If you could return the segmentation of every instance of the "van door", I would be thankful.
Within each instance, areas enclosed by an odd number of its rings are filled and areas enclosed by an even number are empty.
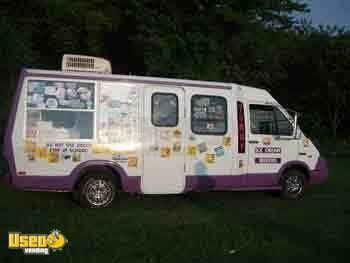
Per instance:
[[[248,186],[263,186],[276,185],[278,181],[277,173],[284,163],[297,159],[298,143],[293,137],[293,127],[292,120],[288,118],[286,112],[277,106],[258,103],[250,102],[248,106],[249,121],[250,127],[248,127],[248,135],[249,153],[247,182]]]
[[[142,191],[147,194],[174,194],[183,192],[185,187],[185,180],[184,167],[185,163],[184,152],[184,129],[185,125],[184,114],[184,90],[180,87],[152,86],[146,86],[144,90],[144,122],[143,136],[144,146],[144,171],[142,179]]]
[[[221,190],[230,189],[235,186],[240,186],[241,177],[233,171],[234,162],[233,161],[236,157],[234,153],[234,149],[233,136],[233,125],[236,112],[233,108],[232,103],[233,99],[230,89],[202,88],[186,87],[186,111],[187,123],[186,123],[188,134],[186,141],[187,148],[186,153],[186,174],[193,178],[188,178],[193,182],[199,182],[194,188],[199,188],[202,190],[212,190],[210,189]],[[234,167],[235,172],[237,167]]]

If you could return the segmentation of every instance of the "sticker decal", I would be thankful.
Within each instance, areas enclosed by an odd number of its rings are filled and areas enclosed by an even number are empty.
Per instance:
[[[197,147],[192,145],[189,145],[187,148],[187,155],[190,156],[196,156],[197,154]]]
[[[160,156],[163,158],[169,158],[171,154],[171,148],[169,147],[161,147],[160,152]]]
[[[107,154],[108,152],[108,150],[104,145],[100,144],[93,144],[92,146],[92,150],[91,148],[93,154]]]
[[[52,151],[48,153],[48,163],[53,164],[55,164],[59,162],[59,153],[55,151]]]
[[[89,151],[90,144],[78,143],[47,143],[39,145],[35,142],[27,141],[25,143],[24,152],[26,155],[28,161],[45,160],[50,164],[56,164],[60,162],[70,161],[75,162],[80,162],[85,153]]]
[[[180,138],[182,134],[181,130],[179,129],[175,129],[173,133],[174,137],[176,138]]]
[[[211,164],[215,163],[215,154],[210,153],[206,153],[205,157],[206,163]]]
[[[281,154],[281,147],[256,147],[255,149],[255,153],[260,154],[258,153],[263,154]]]
[[[28,161],[35,161],[36,145],[36,143],[35,142],[27,141],[26,140],[24,152],[26,153]]]
[[[36,147],[35,150],[35,157],[39,159],[46,159],[48,154],[48,149],[45,147]]]
[[[231,137],[226,136],[224,137],[223,138],[223,144],[225,147],[229,147],[233,144],[232,143]]]
[[[138,162],[138,158],[135,156],[131,156],[129,157],[128,158],[128,167],[137,167]]]
[[[281,163],[281,158],[255,158],[255,163],[258,164],[277,164]]]
[[[74,152],[72,156],[72,161],[75,162],[80,162],[81,160],[81,153],[79,152]]]
[[[219,147],[214,148],[214,150],[216,154],[217,157],[221,157],[224,156],[225,153],[224,148],[223,146],[219,146]]]

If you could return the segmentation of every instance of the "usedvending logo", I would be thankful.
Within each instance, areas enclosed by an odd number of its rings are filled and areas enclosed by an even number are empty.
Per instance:
[[[62,250],[64,246],[68,243],[68,241],[63,234],[61,234],[59,230],[53,230],[50,234],[46,235],[47,234],[24,234],[17,232],[8,232],[8,245],[9,249],[22,249],[25,255],[49,255],[51,249],[53,251]]]

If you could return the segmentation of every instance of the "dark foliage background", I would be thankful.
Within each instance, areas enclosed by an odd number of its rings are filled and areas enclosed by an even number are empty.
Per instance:
[[[0,0],[0,50],[1,120],[6,120],[14,91],[18,73],[21,67],[59,69],[62,53],[74,53],[105,57],[112,61],[114,73],[224,81],[233,82],[268,89],[279,102],[286,107],[294,109],[302,113],[301,123],[305,132],[311,137],[347,140],[350,128],[348,124],[350,117],[349,101],[350,65],[350,33],[341,28],[327,27],[314,28],[308,21],[295,21],[295,14],[309,11],[307,5],[295,0],[181,0],[174,1],[156,0],[88,0],[38,0],[24,1]]]

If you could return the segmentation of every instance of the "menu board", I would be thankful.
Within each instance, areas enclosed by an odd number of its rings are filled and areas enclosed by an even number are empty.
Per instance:
[[[101,87],[99,98],[99,119],[98,128],[100,141],[103,143],[124,143],[137,142],[139,137],[137,120],[139,108],[138,107],[138,92],[136,86],[124,85],[121,83],[116,84],[110,83],[104,83],[103,87]]]
[[[69,81],[59,81],[37,80],[31,80],[28,82],[27,95],[27,107],[43,109],[43,108],[54,109],[94,109],[95,105],[94,101],[95,95],[94,83],[75,82]]]

